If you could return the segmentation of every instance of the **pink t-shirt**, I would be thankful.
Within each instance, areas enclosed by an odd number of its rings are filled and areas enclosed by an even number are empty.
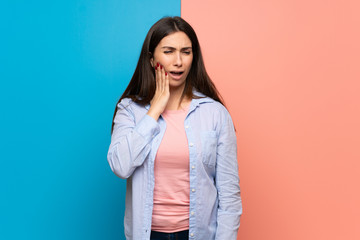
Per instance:
[[[166,110],[162,115],[166,122],[166,129],[155,159],[154,173],[155,177],[154,198],[154,202],[152,220],[152,230],[163,232],[175,232],[189,229],[189,193],[190,189],[189,182],[189,156],[188,143],[184,127],[184,121],[188,111],[188,106],[186,109],[176,110]]]

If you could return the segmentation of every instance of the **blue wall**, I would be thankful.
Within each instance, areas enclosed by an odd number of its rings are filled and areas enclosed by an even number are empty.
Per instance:
[[[0,178],[1,189],[0,210],[0,239],[123,239],[123,224],[125,181],[118,178],[112,173],[106,159],[110,138],[111,119],[116,102],[132,76],[146,32],[155,21],[164,16],[180,15],[180,0],[172,1],[130,1],[102,0],[23,1],[9,0],[0,2],[0,79],[1,83],[0,92],[1,115],[0,120],[1,147],[0,156],[1,161]]]

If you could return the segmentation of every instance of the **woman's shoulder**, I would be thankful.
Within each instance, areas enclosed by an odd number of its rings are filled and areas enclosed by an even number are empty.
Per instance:
[[[126,107],[130,105],[134,102],[131,98],[126,97],[126,98],[121,99],[118,103],[117,106],[120,107]]]
[[[213,99],[209,97],[206,96],[198,100],[200,108],[202,108],[207,111],[214,112],[218,114],[225,114],[225,115],[229,114],[229,113],[226,107],[220,102]]]
[[[194,97],[195,95],[196,103],[198,104],[204,108],[211,108],[215,110],[228,112],[225,106],[220,102],[194,89],[193,92]]]
[[[132,111],[140,109],[144,109],[145,107],[145,106],[136,102],[131,98],[129,97],[128,97],[121,99],[121,100],[117,105],[118,110],[123,110]]]

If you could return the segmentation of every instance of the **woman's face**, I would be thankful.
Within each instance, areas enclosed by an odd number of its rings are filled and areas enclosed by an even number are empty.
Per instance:
[[[185,86],[186,79],[190,70],[193,58],[192,45],[191,41],[185,33],[180,31],[170,34],[162,39],[157,46],[154,51],[153,58],[151,59],[151,63],[154,68],[158,63],[164,67],[165,71],[169,74],[170,80],[169,82],[170,88],[180,88]]]

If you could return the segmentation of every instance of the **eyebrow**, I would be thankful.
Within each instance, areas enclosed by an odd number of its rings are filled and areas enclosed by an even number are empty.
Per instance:
[[[167,48],[172,50],[176,50],[176,48],[168,46],[165,46],[161,48]],[[183,47],[185,48],[181,48],[181,50],[192,50],[192,47]]]

